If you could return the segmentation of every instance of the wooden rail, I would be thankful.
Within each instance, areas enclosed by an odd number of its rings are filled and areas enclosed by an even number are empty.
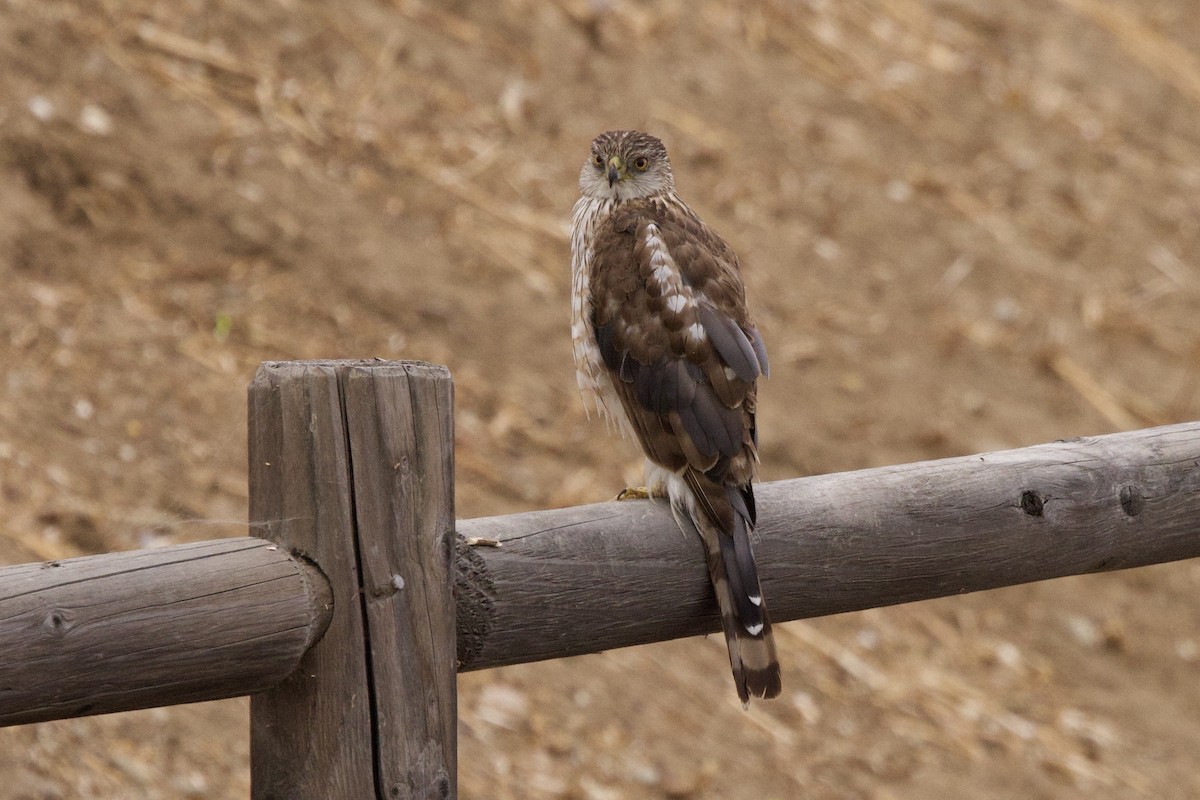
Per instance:
[[[767,483],[755,488],[760,508],[756,552],[773,620],[784,621],[902,603],[1084,573],[1128,568],[1200,556],[1200,423],[1189,423],[984,454]],[[500,547],[459,547],[458,651],[462,669],[473,670],[715,632],[720,626],[699,543],[681,535],[663,501],[615,502],[462,521],[457,532],[472,540],[495,541]]]
[[[420,363],[302,362],[263,364],[249,395],[250,519],[259,539],[236,539],[0,569],[0,726],[251,693],[253,799],[338,800],[456,797],[455,672],[559,657],[719,630],[699,543],[680,534],[663,502],[622,502],[453,522],[452,385],[445,369]],[[1059,577],[1200,556],[1200,422],[987,454],[764,484],[760,488],[759,562],[774,619],[778,622]]]
[[[124,553],[116,553],[0,568],[0,724],[10,725],[221,698],[265,690],[290,674],[328,625],[331,610],[328,584],[316,569],[291,557],[277,546],[256,538],[236,538]]]

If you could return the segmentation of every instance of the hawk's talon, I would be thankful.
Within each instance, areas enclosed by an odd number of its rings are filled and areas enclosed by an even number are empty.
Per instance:
[[[618,501],[634,500],[639,499],[651,499],[655,497],[662,497],[666,494],[653,492],[650,488],[643,486],[636,487],[627,487],[620,492],[614,499]]]

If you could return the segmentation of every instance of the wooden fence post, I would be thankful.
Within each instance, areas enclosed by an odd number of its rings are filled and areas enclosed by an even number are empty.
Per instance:
[[[250,520],[253,531],[310,560],[328,576],[334,596],[333,618],[325,637],[310,650],[295,674],[278,686],[251,699],[252,799],[257,800],[400,800],[456,797],[456,632],[451,569],[454,524],[453,483],[452,383],[446,368],[420,363],[325,361],[262,364],[249,391]]]

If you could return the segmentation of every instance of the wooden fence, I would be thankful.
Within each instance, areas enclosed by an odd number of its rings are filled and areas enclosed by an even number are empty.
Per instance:
[[[0,568],[0,726],[251,694],[253,800],[385,800],[456,797],[456,672],[560,657],[717,631],[719,624],[699,543],[680,535],[664,503],[620,502],[454,522],[452,384],[445,368],[414,362],[281,362],[262,365],[249,391],[250,518],[254,536]],[[1200,556],[1200,422],[993,453],[764,484],[760,489],[759,560],[774,619],[780,622],[1090,572],[1119,569]]]

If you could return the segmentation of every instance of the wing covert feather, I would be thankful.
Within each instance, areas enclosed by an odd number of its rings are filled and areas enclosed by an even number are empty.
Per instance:
[[[688,466],[701,473],[740,483],[752,480],[756,453],[754,414],[757,377],[765,373],[766,358],[760,335],[747,315],[737,259],[726,243],[687,209],[657,200],[627,203],[598,229],[592,266],[592,321],[601,355],[648,457],[672,471]]]

